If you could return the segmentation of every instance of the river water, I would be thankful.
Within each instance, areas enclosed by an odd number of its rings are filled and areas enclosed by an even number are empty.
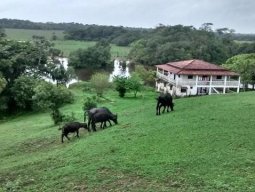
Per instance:
[[[111,71],[109,71],[109,81],[112,82],[115,76],[130,77],[130,62],[128,61],[123,61],[119,59],[115,59],[113,62],[113,67]],[[94,70],[86,69],[80,69],[75,71],[77,77],[70,80],[66,85],[68,87],[72,84],[77,82],[81,80],[85,80],[88,81],[91,77],[94,72],[95,74],[95,71]],[[66,71],[68,68],[68,58],[58,58],[60,62],[60,64],[62,64]],[[56,84],[56,81],[54,81],[51,79],[47,78],[46,81]],[[101,71],[96,71],[99,72]]]

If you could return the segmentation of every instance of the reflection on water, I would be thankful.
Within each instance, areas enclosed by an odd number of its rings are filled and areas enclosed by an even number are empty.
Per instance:
[[[58,59],[65,69],[66,71],[68,68],[68,59],[66,58],[58,58]],[[70,80],[66,85],[68,88],[69,86],[70,85],[74,83],[78,82],[78,79],[76,78],[74,78]]]
[[[114,62],[114,68],[112,73],[110,74],[109,81],[112,82],[114,77],[117,76],[126,77],[130,77],[129,68],[129,66],[130,62],[128,61],[122,61],[118,59],[115,59]]]
[[[111,83],[114,77],[115,76],[130,77],[130,63],[127,59],[127,61],[124,61],[119,59],[115,59],[113,63],[113,69],[109,76],[109,80]],[[77,78],[73,79],[70,80],[66,85],[68,88],[70,84],[78,82],[78,80],[80,80],[89,81],[93,73],[98,72],[100,72],[100,69],[99,71],[95,71],[91,69],[79,69],[75,71]],[[58,58],[60,62],[61,63],[57,65],[63,65],[66,71],[68,68],[68,58]],[[50,78],[47,78],[46,81],[56,84],[56,81],[54,81]]]
[[[57,59],[61,62],[58,64],[56,64],[56,67],[60,67],[62,65],[66,71],[68,68],[68,59],[66,58],[59,58]],[[55,84],[57,83],[56,80],[55,81],[51,79],[53,78],[48,77],[43,77],[44,80],[51,83]],[[79,81],[75,78],[72,79],[67,83],[66,84],[67,87],[72,84],[77,82]]]

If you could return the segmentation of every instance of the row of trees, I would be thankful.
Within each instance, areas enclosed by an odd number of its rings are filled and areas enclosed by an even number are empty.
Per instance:
[[[53,30],[65,30],[65,39],[77,40],[92,41],[106,40],[111,43],[122,46],[126,46],[135,41],[139,39],[147,33],[149,29],[136,28],[132,28],[120,26],[112,26],[90,25],[86,25],[78,23],[57,23],[49,22],[45,23],[37,22],[32,22],[27,20],[7,19],[0,19],[0,26],[3,28],[29,29]],[[57,37],[53,35],[53,39]]]
[[[112,26],[103,26],[93,25],[89,25],[81,29],[78,29],[72,28],[65,31],[65,37],[66,39],[77,40],[94,41],[98,41],[105,40],[111,43],[121,46],[127,46],[133,42],[141,38],[147,34],[151,30],[147,29],[135,28],[130,28],[119,26],[120,27]]]
[[[51,30],[67,30],[71,28],[79,29],[84,27],[85,25],[78,23],[70,22],[72,23],[60,23],[48,22],[44,23],[40,22],[32,22],[28,20],[24,20],[12,19],[2,18],[4,19],[0,19],[0,25],[2,28],[6,28],[23,29],[32,29]]]

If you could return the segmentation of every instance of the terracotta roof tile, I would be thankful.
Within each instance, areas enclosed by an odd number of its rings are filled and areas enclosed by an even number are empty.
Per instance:
[[[240,75],[236,73],[222,67],[218,65],[212,64],[205,61],[199,60],[184,60],[186,61],[170,62],[165,64],[157,65],[156,66],[157,68],[164,69],[164,70],[172,72],[176,74],[181,74],[200,75],[223,75],[236,76]]]

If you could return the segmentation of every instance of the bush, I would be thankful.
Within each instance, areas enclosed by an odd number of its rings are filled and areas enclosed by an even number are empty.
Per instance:
[[[14,81],[14,83],[11,89],[11,91],[15,101],[16,101],[17,105],[20,109],[29,110],[31,110],[33,105],[33,102],[32,97],[33,97],[35,93],[34,89],[37,85],[39,81],[39,80],[34,78],[30,76],[24,76],[22,75]]]
[[[83,106],[83,110],[84,112],[93,108],[97,107],[97,101],[96,103],[97,99],[96,96],[92,96],[94,97],[87,97],[84,102]]]
[[[129,78],[125,77],[117,76],[113,78],[113,81],[115,85],[115,89],[119,92],[119,96],[122,97],[124,97],[127,91],[127,79]]]
[[[104,73],[98,73],[94,74],[91,78],[90,83],[91,81],[91,85],[95,90],[96,92],[99,97],[102,97],[104,92],[110,87],[111,83],[109,81],[109,75]]]
[[[34,89],[35,93],[33,97],[33,106],[37,109],[50,109],[51,111],[51,116],[53,120],[55,125],[56,125],[63,121],[64,117],[64,116],[59,110],[60,107],[64,104],[73,102],[73,96],[71,92],[66,88],[62,86],[56,86],[50,83],[44,82],[42,82]]]
[[[53,110],[57,109],[66,103],[72,103],[74,98],[73,99],[73,94],[67,88],[63,86],[56,86],[50,83],[44,82],[42,82],[34,89],[35,93],[33,97],[33,103],[35,108],[38,109],[45,109],[49,108]]]
[[[51,114],[52,120],[53,120],[55,125],[59,125],[60,123],[67,122],[72,122],[76,120],[74,113],[72,111],[71,115],[65,115],[58,110],[60,109],[56,109],[54,110],[53,110]]]

